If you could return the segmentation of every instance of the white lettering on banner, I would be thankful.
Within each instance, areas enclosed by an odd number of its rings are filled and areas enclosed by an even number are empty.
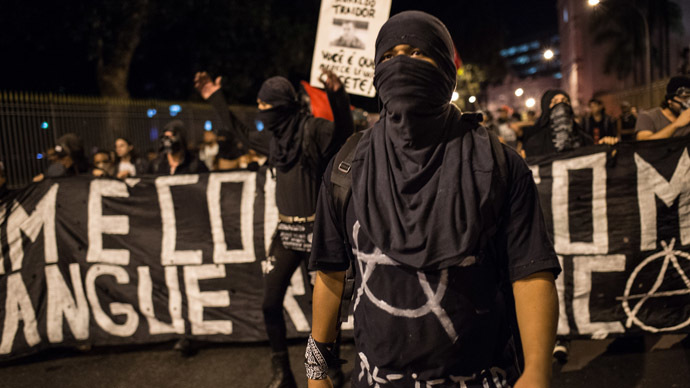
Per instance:
[[[111,215],[107,216],[103,215],[102,202],[103,197],[109,197],[128,198],[129,194],[126,183],[118,180],[91,180],[88,204],[88,247],[86,259],[87,262],[99,262],[125,266],[129,264],[130,252],[125,249],[104,249],[102,234],[125,235],[129,234],[129,217],[125,215]]]
[[[266,170],[266,178],[264,188],[265,207],[264,212],[264,238],[266,255],[269,254],[273,234],[276,230],[279,218],[276,202],[276,184],[275,179],[271,176],[273,175],[269,169]]]
[[[311,328],[309,322],[294,296],[297,295],[306,295],[301,268],[298,268],[293,274],[290,285],[287,289],[283,305],[298,332],[310,332]]]
[[[690,158],[686,147],[681,156],[670,182],[665,180],[652,165],[647,162],[635,152],[634,157],[637,168],[637,181],[638,203],[640,214],[640,225],[641,235],[640,250],[645,251],[657,249],[657,211],[655,197],[660,198],[669,208],[679,196],[678,213],[681,245],[690,245]]]
[[[203,311],[204,307],[226,307],[230,305],[230,299],[228,290],[216,291],[200,291],[199,280],[221,278],[225,278],[226,274],[224,265],[210,264],[197,266],[184,266],[184,274],[185,288],[187,297],[189,313],[189,319],[193,335],[232,334],[232,322],[228,320],[203,321]]]
[[[552,205],[554,232],[554,249],[560,254],[603,254],[608,253],[609,244],[606,196],[607,190],[606,153],[598,153],[564,160],[554,161],[552,167],[553,184],[552,189]],[[571,242],[569,226],[569,170],[591,169],[593,174],[592,185],[592,202],[593,242]]]
[[[256,260],[254,249],[253,205],[256,193],[256,172],[232,172],[209,174],[207,190],[207,199],[214,247],[213,256],[214,263],[220,264],[229,263],[250,263]],[[222,221],[221,206],[221,188],[223,182],[237,182],[242,183],[240,214],[241,227],[240,231],[243,249],[228,250]]]
[[[5,316],[2,336],[2,340],[0,344],[0,354],[8,354],[11,352],[18,327],[20,318],[23,322],[23,330],[26,341],[29,346],[34,346],[41,342],[41,339],[38,331],[35,311],[30,300],[29,294],[23,281],[21,271],[7,276],[7,285],[5,305]]]
[[[535,183],[535,184],[539,185],[541,182],[540,172],[539,165],[532,165],[528,166],[532,173],[533,179]]]
[[[202,263],[202,250],[176,250],[176,237],[177,239],[175,209],[170,186],[175,186],[197,184],[199,176],[195,174],[191,175],[164,176],[156,178],[155,183],[157,190],[161,213],[162,227],[163,231],[162,236],[161,265],[194,265]]]
[[[566,335],[570,334],[570,327],[568,321],[566,310],[565,299],[565,270],[558,277],[555,282],[558,297],[559,301],[559,316],[557,330],[557,335]],[[561,268],[564,268],[564,260],[561,255],[557,255]]]
[[[610,333],[623,333],[625,330],[621,322],[591,322],[590,310],[589,306],[592,287],[592,272],[621,272],[625,270],[626,259],[624,254],[613,255],[579,256],[573,257],[573,275],[574,279],[573,300],[573,313],[578,332],[580,334],[587,334],[591,335],[593,339],[603,339]]]
[[[90,267],[87,272],[85,281],[88,300],[91,306],[94,318],[97,324],[106,332],[115,336],[126,337],[133,335],[137,328],[139,321],[139,317],[131,304],[114,302],[109,304],[111,315],[125,315],[127,320],[122,324],[117,324],[105,313],[100,303],[96,289],[96,281],[99,276],[106,275],[114,276],[118,284],[129,284],[129,274],[124,268],[112,265],[101,264],[97,264]]]
[[[184,334],[184,322],[181,309],[182,303],[181,293],[179,287],[177,267],[173,266],[165,267],[165,280],[168,291],[168,307],[171,318],[171,324],[162,322],[155,317],[155,313],[153,301],[153,287],[149,266],[141,266],[137,268],[139,281],[138,286],[138,295],[140,311],[146,317],[149,328],[149,334],[153,335],[171,333]]]
[[[7,226],[7,235],[9,247],[9,254],[12,265],[12,271],[17,271],[21,269],[24,255],[21,232],[23,231],[33,243],[36,240],[42,227],[43,227],[44,242],[44,251],[45,263],[57,263],[58,257],[55,227],[55,214],[57,193],[59,185],[57,183],[52,185],[48,191],[39,202],[30,217],[26,212],[19,202],[15,202],[10,211]]]
[[[63,341],[63,315],[76,340],[86,340],[89,336],[89,323],[90,313],[89,308],[84,291],[80,271],[80,267],[78,263],[73,263],[69,265],[70,278],[74,292],[74,297],[60,271],[57,265],[50,265],[45,267],[46,285],[48,298],[47,299],[47,330],[48,338],[51,343],[58,343]]]

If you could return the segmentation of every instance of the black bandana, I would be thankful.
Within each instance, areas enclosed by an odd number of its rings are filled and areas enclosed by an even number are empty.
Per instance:
[[[302,121],[304,116],[301,111],[296,92],[288,80],[283,77],[271,77],[264,82],[258,94],[258,98],[264,102],[274,106],[269,109],[260,111],[257,118],[264,123],[265,128],[273,134],[270,145],[270,158],[269,163],[282,171],[288,170],[297,162],[301,153]]]
[[[461,124],[461,113],[449,102],[455,86],[455,67],[453,63],[453,43],[445,26],[433,16],[416,11],[397,14],[384,24],[377,39],[376,52],[375,85],[383,103],[381,118],[359,143],[352,166],[353,174],[352,197],[361,230],[387,255],[398,262],[420,269],[439,269],[457,264],[468,255],[475,254],[482,231],[489,227],[482,222],[490,217],[481,216],[490,208],[489,199],[494,164],[488,135],[484,127],[474,130]],[[438,67],[421,60],[401,55],[381,63],[383,53],[399,44],[408,44],[419,49],[437,63]]]

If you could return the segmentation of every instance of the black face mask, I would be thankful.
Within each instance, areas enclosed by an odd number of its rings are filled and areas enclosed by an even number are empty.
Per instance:
[[[450,100],[454,83],[446,80],[442,72],[431,63],[403,55],[400,55],[378,65],[375,72],[374,83],[378,92],[387,111],[394,114],[403,114],[410,113],[420,115],[436,114],[440,109],[445,109]]]
[[[172,153],[176,153],[182,150],[182,144],[177,137],[173,137],[165,136],[160,141],[159,152],[168,154]]]

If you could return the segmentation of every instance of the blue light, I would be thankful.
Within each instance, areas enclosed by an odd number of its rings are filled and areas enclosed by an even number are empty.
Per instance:
[[[42,153],[38,153],[36,156],[37,159],[39,160],[43,159],[43,155]]]
[[[264,125],[262,121],[258,120],[255,120],[255,124],[258,131],[262,131],[264,129]]]
[[[210,120],[206,120],[208,121],[205,121],[204,126],[205,131],[211,131],[212,129],[212,122]]]
[[[150,129],[150,140],[153,141],[157,140],[158,138],[158,129],[155,127],[154,127]]]
[[[49,127],[49,123],[47,121],[43,121],[45,122],[42,122],[41,127],[43,129],[48,129]]]
[[[181,110],[181,109],[180,105],[174,104],[175,105],[170,105],[169,109],[170,115],[171,117],[175,117]]]
[[[157,110],[155,109],[148,109],[147,112],[147,116],[150,118],[154,117],[157,113]]]
[[[530,60],[529,56],[525,55],[522,55],[513,60],[513,63],[516,64],[527,64]]]
[[[533,49],[538,49],[540,46],[540,42],[538,41],[534,41],[530,43],[530,48]]]
[[[559,73],[556,73],[552,76],[556,79],[562,79],[562,77],[563,77],[561,72],[557,72]]]
[[[535,74],[537,71],[538,70],[537,67],[531,67],[525,71],[527,72],[525,73],[530,74]]]

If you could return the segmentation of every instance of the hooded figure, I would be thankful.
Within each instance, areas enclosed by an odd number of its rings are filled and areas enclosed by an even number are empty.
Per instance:
[[[165,125],[159,139],[159,155],[157,159],[153,161],[149,167],[149,173],[156,174],[170,175],[179,174],[191,174],[208,172],[206,165],[193,153],[189,151],[184,123],[180,120],[173,120]]]
[[[353,173],[352,196],[362,230],[383,252],[395,260],[418,269],[438,269],[456,265],[468,255],[476,253],[480,237],[494,226],[492,216],[486,213],[491,210],[490,195],[494,166],[489,135],[484,127],[472,130],[461,122],[461,112],[450,102],[456,83],[456,68],[453,61],[454,47],[448,31],[439,20],[421,12],[406,12],[393,17],[381,29],[376,44],[376,64],[374,82],[383,104],[379,120],[360,142],[352,165]],[[436,64],[409,55],[399,55],[389,59],[383,56],[393,47],[402,44],[417,48]]]
[[[351,165],[351,197],[344,209],[336,209],[330,171],[349,169],[341,162],[326,169],[318,201],[310,268],[317,271],[313,297],[313,325],[304,360],[309,380],[327,380],[326,370],[340,362],[332,352],[346,268],[355,267],[353,306],[356,355],[352,387],[413,387],[418,386],[459,387],[511,386],[518,379],[520,358],[511,324],[515,317],[513,308],[533,314],[527,318],[519,314],[520,329],[539,339],[540,344],[529,343],[531,365],[525,386],[548,381],[556,322],[557,300],[553,278],[561,269],[549,240],[531,172],[520,156],[507,146],[497,150],[495,156],[505,156],[505,164],[495,161],[490,135],[475,121],[468,120],[450,103],[456,76],[453,45],[449,32],[437,18],[414,10],[392,16],[381,28],[376,43],[374,82],[383,105],[378,123],[363,133],[355,149]],[[514,304],[510,284],[517,290],[525,284],[539,288],[539,293],[516,293]],[[496,176],[506,177],[502,186]]]
[[[537,156],[568,151],[584,146],[593,144],[592,138],[584,132],[575,119],[569,96],[565,91],[555,89],[545,91],[541,101],[541,114],[534,126],[524,128],[523,147],[527,157]]]

